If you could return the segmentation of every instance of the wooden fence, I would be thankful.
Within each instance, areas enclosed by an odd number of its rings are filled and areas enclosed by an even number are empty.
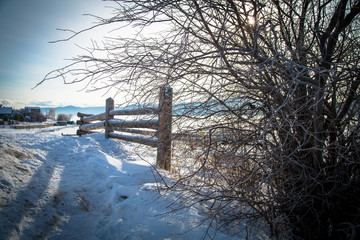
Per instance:
[[[114,110],[114,100],[111,98],[107,98],[106,103],[105,112],[97,115],[78,113],[80,120],[76,122],[80,125],[76,135],[80,136],[85,134],[94,133],[90,130],[101,129],[105,129],[105,138],[115,138],[127,141],[143,144],[157,148],[157,166],[170,172],[171,164],[171,136],[172,114],[172,90],[169,85],[165,85],[160,88],[159,104],[158,108],[145,108],[122,110]],[[144,120],[136,120],[128,121],[113,118],[118,115],[158,115],[158,119]],[[121,132],[131,133],[132,135],[121,134]],[[143,130],[147,128],[152,130]],[[141,134],[139,135],[134,135],[132,134]]]

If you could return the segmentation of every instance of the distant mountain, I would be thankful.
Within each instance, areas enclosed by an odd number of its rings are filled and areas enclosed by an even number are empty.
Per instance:
[[[225,100],[221,103],[215,100],[211,100],[199,102],[191,102],[175,104],[173,106],[173,116],[190,115],[217,115],[228,114],[228,109],[224,105],[229,107],[234,110],[239,109],[245,110],[249,110],[253,107],[256,107],[256,103],[247,99],[248,105],[245,109],[243,105],[244,103],[244,99],[233,98]],[[92,114],[96,115],[105,112],[105,106],[95,107],[78,107],[69,105],[71,106],[60,107],[52,108],[56,110],[56,115],[61,114],[71,114],[73,119],[77,119],[77,113],[79,112],[88,114]],[[149,107],[156,108],[159,106],[152,104],[143,104],[141,105],[130,105],[125,107],[115,108],[118,109],[136,109],[140,107]],[[40,108],[44,115],[51,108]]]

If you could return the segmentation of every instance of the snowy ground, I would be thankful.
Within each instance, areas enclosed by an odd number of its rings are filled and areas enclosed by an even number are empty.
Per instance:
[[[195,209],[188,209],[171,217],[162,214],[169,211],[168,206],[171,200],[171,195],[166,198],[160,198],[155,189],[155,180],[148,162],[152,163],[156,157],[156,151],[150,148],[113,139],[105,139],[104,134],[95,134],[81,137],[73,136],[62,136],[61,133],[70,134],[76,133],[76,127],[53,127],[45,129],[19,130],[8,128],[0,128],[0,239],[160,239],[201,239],[206,229],[207,225],[201,226],[189,232],[202,217]],[[235,239],[217,232],[216,239]]]

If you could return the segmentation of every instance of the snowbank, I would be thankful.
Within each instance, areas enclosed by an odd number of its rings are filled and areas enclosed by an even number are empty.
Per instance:
[[[168,199],[160,198],[156,191],[156,182],[150,167],[156,157],[156,152],[153,148],[112,139],[105,139],[104,134],[94,134],[81,137],[60,135],[75,133],[76,127],[53,127],[45,129],[19,130],[7,128],[0,129],[0,239],[30,239],[34,238],[55,239],[200,239],[208,226],[201,226],[190,231],[202,217],[195,209],[184,210],[171,217],[165,214],[169,210],[171,195]],[[216,239],[234,239],[228,236],[217,232]]]

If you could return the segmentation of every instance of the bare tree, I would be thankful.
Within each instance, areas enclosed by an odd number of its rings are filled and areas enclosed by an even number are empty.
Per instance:
[[[294,238],[305,239],[315,239],[324,237],[349,239],[359,233],[360,219],[359,141],[360,27],[360,0],[306,0],[302,1],[286,0],[205,1],[201,0],[167,1],[124,0],[114,2],[114,16],[109,19],[98,18],[99,24],[88,29],[110,24],[119,24],[119,36],[110,39],[101,46],[96,45],[84,55],[75,57],[72,64],[48,74],[43,81],[61,77],[67,83],[86,81],[90,90],[104,89],[128,93],[126,99],[133,102],[157,102],[152,96],[164,82],[170,83],[174,90],[174,128],[182,136],[187,136],[188,145],[174,144],[180,154],[174,153],[174,161],[178,163],[177,181],[166,185],[168,189],[179,193],[177,200],[185,206],[202,205],[214,228],[236,231],[244,220],[250,225],[262,226],[263,219],[274,236],[289,234]],[[139,33],[129,38],[121,34],[124,24],[133,26]],[[156,34],[151,34],[157,26],[166,28]],[[199,135],[203,137],[202,146],[198,143]],[[141,34],[149,28],[150,32]]]
[[[58,114],[57,117],[57,121],[70,121],[72,116],[72,114]]]
[[[56,110],[52,108],[50,108],[48,114],[47,113],[47,118],[50,119],[55,120],[56,118]]]

